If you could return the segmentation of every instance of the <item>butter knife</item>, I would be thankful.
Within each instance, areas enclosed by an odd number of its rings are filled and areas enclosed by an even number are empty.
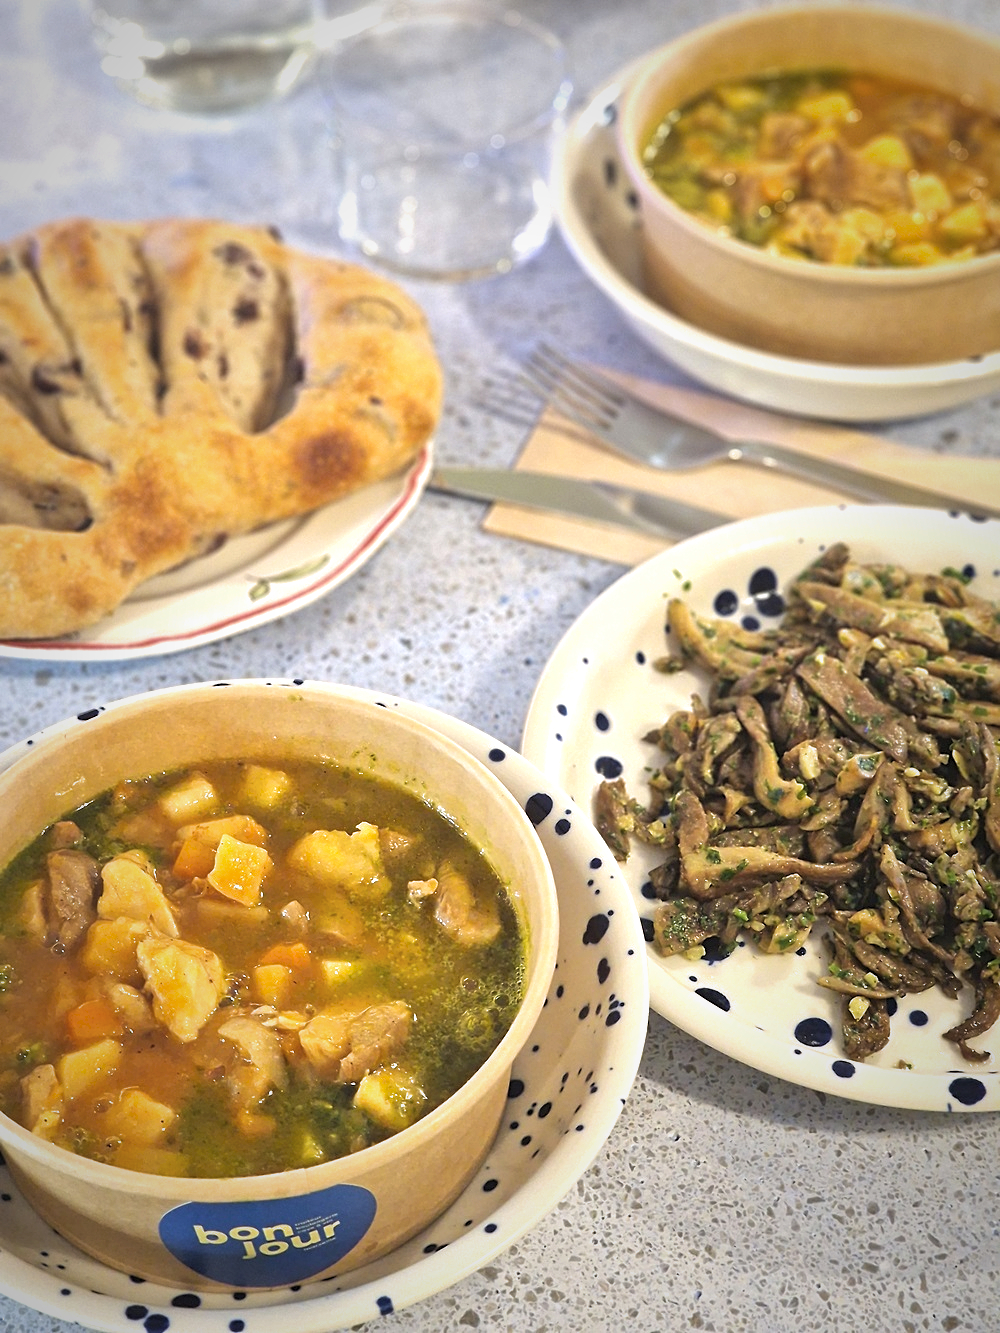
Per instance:
[[[647,534],[671,537],[686,536],[731,522],[726,516],[643,490],[595,480],[583,480],[530,471],[471,467],[438,467],[433,470],[428,485],[429,490],[491,502],[504,502],[587,520],[613,524]]]

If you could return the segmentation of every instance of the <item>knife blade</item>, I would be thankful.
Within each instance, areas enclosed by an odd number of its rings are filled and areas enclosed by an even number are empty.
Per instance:
[[[726,516],[640,489],[600,481],[569,478],[534,471],[469,467],[435,467],[429,479],[428,490],[491,502],[504,502],[587,520],[613,524],[643,533],[671,537],[686,536],[731,522]]]

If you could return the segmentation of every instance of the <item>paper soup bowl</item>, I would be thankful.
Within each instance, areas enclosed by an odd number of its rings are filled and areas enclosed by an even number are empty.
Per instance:
[[[512,1062],[537,1021],[553,974],[558,938],[558,905],[550,866],[526,814],[494,775],[460,746],[423,724],[331,686],[239,681],[170,688],[122,701],[48,736],[0,777],[0,864],[4,865],[52,822],[121,781],[217,759],[248,758],[278,764],[296,759],[328,760],[399,784],[441,809],[484,851],[505,884],[522,926],[527,953],[524,1000],[505,1036],[480,1069],[444,1103],[396,1135],[347,1157],[306,1168],[239,1178],[168,1178],[98,1163],[47,1142],[0,1115],[0,1141],[14,1180],[37,1212],[65,1238],[109,1266],[150,1280],[202,1290],[281,1287],[329,1276],[368,1263],[410,1238],[446,1208],[468,1183],[491,1145],[505,1101]]]
[[[627,81],[619,105],[619,143],[623,164],[638,196],[647,292],[693,325],[757,349],[821,361],[886,365],[954,361],[1000,349],[1000,252],[915,268],[863,268],[790,258],[733,238],[686,212],[648,179],[641,152],[666,114],[719,83],[777,71],[830,69],[890,76],[956,96],[966,95],[982,110],[1000,114],[1000,40],[936,19],[876,8],[819,4],[731,16],[691,32],[647,55]]]

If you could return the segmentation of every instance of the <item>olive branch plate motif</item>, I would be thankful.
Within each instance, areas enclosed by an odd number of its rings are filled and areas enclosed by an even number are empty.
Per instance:
[[[248,595],[251,602],[256,602],[268,596],[274,584],[296,582],[320,571],[329,563],[330,555],[326,553],[314,559],[282,572],[256,578],[249,589]]]

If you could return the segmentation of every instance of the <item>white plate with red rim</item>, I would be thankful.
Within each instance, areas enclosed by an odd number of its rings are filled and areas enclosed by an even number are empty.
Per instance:
[[[588,812],[601,779],[622,776],[629,791],[641,801],[647,799],[646,775],[658,752],[641,738],[676,709],[688,707],[693,691],[706,696],[708,677],[697,670],[658,673],[651,664],[669,652],[664,630],[666,598],[680,595],[702,614],[730,616],[749,625],[774,626],[783,610],[782,587],[834,541],[847,541],[856,559],[894,561],[921,573],[953,568],[974,574],[973,591],[1000,602],[1000,520],[974,520],[961,514],[896,507],[842,505],[769,514],[726,525],[680,543],[635,568],[603,592],[568,630],[545,666],[530,704],[522,741],[522,752]],[[845,1058],[839,1044],[839,1001],[815,982],[826,970],[826,955],[814,931],[801,956],[765,957],[745,946],[720,961],[663,956],[647,943],[651,1007],[681,1029],[748,1066],[819,1091],[873,1104],[937,1111],[1000,1110],[1000,1024],[970,1044],[993,1053],[985,1064],[968,1063],[941,1034],[972,1011],[971,987],[954,1001],[935,990],[899,999],[887,1047],[861,1064]],[[651,940],[653,903],[644,888],[657,854],[639,845],[622,868],[647,937]]]
[[[648,296],[644,290],[639,236],[641,223],[616,142],[617,100],[632,68],[630,64],[594,95],[573,121],[558,145],[553,174],[554,209],[564,241],[588,277],[617,307],[639,337],[664,358],[709,387],[762,407],[819,419],[872,422],[912,418],[957,407],[1000,387],[1000,352],[950,363],[888,367],[853,366],[822,363],[764,352],[697,328]]]
[[[318,600],[351,577],[394,535],[419,501],[429,479],[434,455],[430,442],[407,470],[366,487],[309,513],[228,539],[219,549],[141,584],[113,613],[95,625],[66,637],[43,640],[0,640],[0,658],[58,661],[116,661],[170,654],[224,639],[288,615]]]
[[[546,1004],[527,1044],[514,1062],[508,1100],[498,1135],[480,1170],[458,1200],[422,1233],[381,1260],[339,1278],[275,1291],[207,1294],[155,1286],[110,1269],[69,1246],[30,1209],[0,1165],[0,1293],[40,1311],[103,1333],[331,1333],[389,1314],[438,1293],[489,1262],[543,1219],[589,1167],[614,1127],[633,1082],[645,1042],[649,993],[642,935],[624,879],[587,816],[520,754],[460,720],[424,706],[365,689],[346,692],[398,710],[450,736],[491,769],[527,810],[552,866],[559,899],[560,935],[556,969]],[[29,751],[115,705],[110,703],[48,728],[0,753],[0,772]],[[303,681],[273,681],[274,688],[293,688]]]

